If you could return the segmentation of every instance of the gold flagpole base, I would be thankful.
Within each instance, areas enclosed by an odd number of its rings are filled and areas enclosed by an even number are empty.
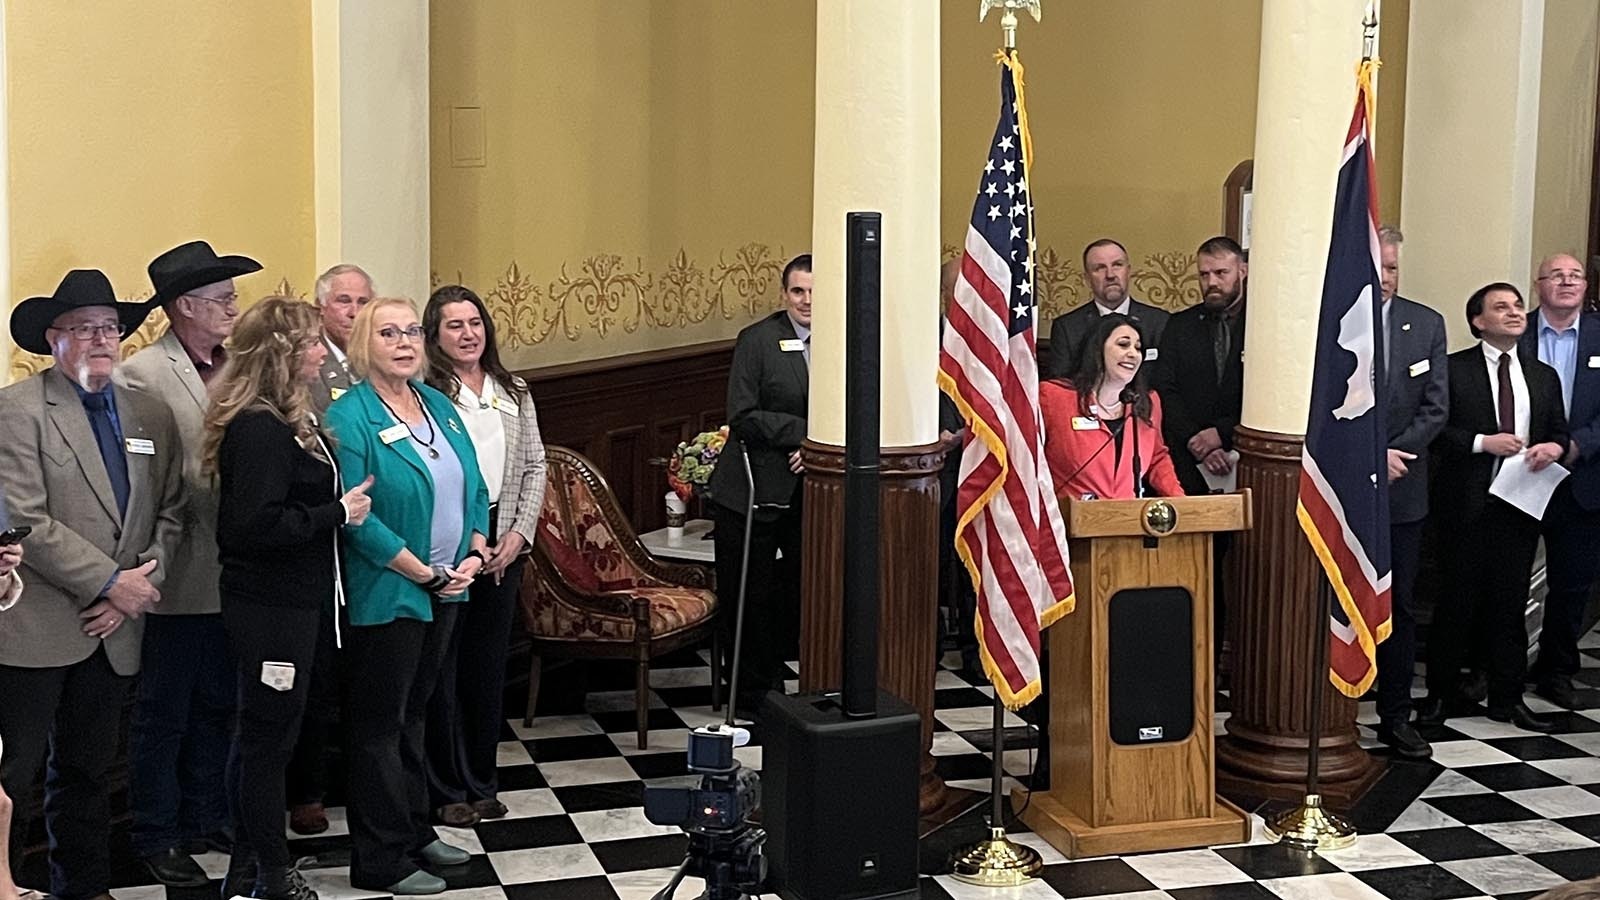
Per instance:
[[[989,838],[952,852],[951,859],[954,879],[970,884],[993,887],[1019,886],[1034,880],[1043,867],[1042,858],[1034,849],[1010,840],[1003,827],[991,827]]]
[[[1348,848],[1355,843],[1357,836],[1355,828],[1347,821],[1324,808],[1319,794],[1308,794],[1301,805],[1280,815],[1267,826],[1278,838],[1279,843],[1302,850],[1327,851]]]

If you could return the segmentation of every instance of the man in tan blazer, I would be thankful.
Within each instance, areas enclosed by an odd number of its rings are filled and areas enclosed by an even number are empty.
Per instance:
[[[210,878],[190,856],[189,847],[200,844],[227,850],[228,809],[225,780],[238,678],[229,656],[218,591],[217,492],[212,479],[201,474],[201,450],[209,386],[226,362],[225,342],[239,313],[233,278],[260,270],[258,262],[243,256],[218,256],[205,241],[192,241],[160,254],[147,267],[155,292],[147,307],[166,311],[170,330],[152,345],[134,354],[117,372],[117,383],[160,399],[170,408],[181,438],[188,498],[183,534],[174,551],[162,602],[145,624],[141,675],[130,743],[130,836],[134,851],[156,880],[173,887],[202,887]]]
[[[323,340],[329,352],[319,371],[321,390],[313,390],[313,402],[319,416],[326,411],[329,404],[349,389],[352,384],[346,358],[346,347],[356,314],[373,298],[374,290],[371,278],[361,267],[353,264],[339,264],[324,272],[315,283],[315,296],[323,321]]]
[[[12,310],[11,336],[22,349],[55,357],[54,367],[0,390],[0,472],[13,524],[31,527],[22,573],[25,598],[0,618],[0,724],[7,743],[0,776],[6,792],[16,798],[30,797],[49,754],[52,774],[45,806],[51,837],[49,894],[67,900],[105,897],[110,884],[109,815],[105,776],[117,753],[122,708],[141,659],[142,615],[157,603],[183,523],[185,499],[180,438],[169,409],[155,398],[111,384],[120,340],[146,317],[144,305],[118,303],[107,278],[97,270],[70,271],[53,296],[29,298]],[[29,829],[20,821],[13,830],[13,859],[20,861],[19,840]]]

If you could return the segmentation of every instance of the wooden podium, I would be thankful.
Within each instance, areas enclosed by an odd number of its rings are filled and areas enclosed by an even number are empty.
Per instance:
[[[1251,526],[1251,499],[1248,491],[1237,494],[1140,500],[1065,501],[1076,609],[1046,630],[1049,672],[1048,688],[1051,788],[1026,797],[1019,789],[1011,799],[1026,824],[1070,859],[1241,842],[1252,837],[1249,816],[1216,794],[1214,761],[1213,572],[1212,533],[1245,530]],[[1145,588],[1178,588],[1188,592],[1190,658],[1178,664],[1192,666],[1192,719],[1184,737],[1148,743],[1120,743],[1113,738],[1111,666],[1112,605],[1119,592]],[[1170,616],[1181,620],[1183,595],[1166,593],[1178,602]],[[1141,737],[1155,729],[1137,729]]]

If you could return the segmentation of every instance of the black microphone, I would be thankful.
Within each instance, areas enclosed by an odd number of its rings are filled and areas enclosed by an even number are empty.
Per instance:
[[[1132,470],[1134,494],[1136,498],[1142,499],[1145,495],[1142,477],[1142,468],[1137,431],[1137,420],[1136,405],[1140,393],[1129,384],[1120,392],[1119,399],[1123,405],[1124,419],[1132,430]]]

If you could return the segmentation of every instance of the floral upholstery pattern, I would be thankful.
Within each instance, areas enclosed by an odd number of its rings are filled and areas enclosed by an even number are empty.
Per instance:
[[[647,571],[633,552],[644,552],[636,537],[616,510],[615,501],[604,484],[577,454],[553,446],[547,449],[547,486],[535,541],[535,563],[525,568],[522,601],[527,627],[532,635],[547,640],[633,642],[639,624],[635,611],[641,603],[651,638],[661,638],[704,623],[715,613],[716,599],[712,590],[674,584]]]

